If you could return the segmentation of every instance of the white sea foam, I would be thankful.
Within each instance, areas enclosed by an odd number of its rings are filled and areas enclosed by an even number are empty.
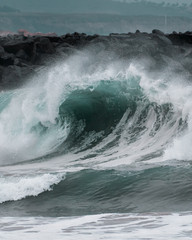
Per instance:
[[[109,239],[107,240],[126,239],[137,240],[141,239],[160,240],[165,239],[174,240],[179,239],[186,240],[190,240],[192,233],[191,229],[192,225],[192,213],[175,213],[171,214],[167,213],[153,213],[151,214],[106,214],[77,217],[55,218],[0,218],[0,238],[4,240],[16,240],[18,239],[23,240],[28,239],[30,240],[35,239],[40,240],[45,239],[50,240],[54,239],[59,240],[64,239],[73,240],[77,239],[88,240]]]
[[[35,158],[40,156],[45,155],[51,152],[68,136],[69,126],[67,122],[61,127],[56,124],[53,120],[56,116],[50,111],[50,107],[45,98],[43,89],[39,86],[39,90],[37,87],[31,88],[26,88],[16,91],[12,94],[12,98],[9,104],[1,111],[0,116],[0,146],[1,154],[0,160],[1,164],[8,164]],[[47,131],[42,134],[44,129],[48,129]],[[1,93],[2,97],[5,93]]]
[[[60,106],[70,93],[76,90],[96,87],[101,80],[117,81],[127,81],[131,78],[136,80],[140,79],[140,85],[149,100],[160,105],[166,103],[172,103],[174,108],[175,115],[170,124],[164,124],[161,128],[154,136],[150,136],[156,116],[155,112],[151,110],[148,115],[148,121],[142,126],[147,129],[137,141],[129,144],[128,139],[127,132],[134,124],[142,110],[138,106],[135,116],[127,121],[126,116],[130,110],[128,110],[114,131],[98,145],[77,156],[75,160],[81,163],[79,159],[91,153],[100,151],[99,157],[88,159],[89,165],[93,166],[93,163],[113,166],[124,164],[129,164],[139,160],[143,156],[163,150],[167,144],[170,144],[166,150],[164,160],[174,158],[191,160],[191,155],[190,146],[192,139],[191,133],[192,125],[190,110],[192,107],[192,86],[188,83],[179,75],[173,73],[169,68],[160,75],[152,74],[146,71],[145,67],[146,63],[135,63],[116,61],[109,54],[108,61],[100,60],[104,58],[105,54],[97,57],[87,51],[82,51],[63,62],[61,61],[53,66],[48,70],[42,70],[37,77],[30,81],[28,85],[20,89],[9,93],[9,101],[6,100],[5,108],[0,105],[0,165],[11,164],[44,156],[55,151],[60,144],[64,142],[70,131],[70,122],[66,121],[62,126],[56,123]],[[188,129],[181,137],[177,138],[170,143],[177,131],[180,118],[184,119],[188,119]],[[122,131],[121,137],[116,146],[102,154],[101,150],[106,145],[116,139],[118,130]],[[7,99],[7,93],[1,92],[0,99]],[[174,68],[175,62],[169,64]],[[83,165],[86,165],[86,161],[82,161]],[[157,162],[163,159],[158,157]],[[43,133],[44,129],[48,129]]]
[[[59,62],[53,66],[48,70],[44,70],[40,71],[38,76],[33,79],[24,87],[18,90],[10,91],[7,98],[7,92],[1,92],[0,97],[1,101],[0,112],[0,165],[10,164],[28,160],[44,156],[55,151],[61,143],[64,142],[68,135],[70,130],[70,124],[68,120],[60,126],[56,121],[59,111],[59,107],[71,92],[79,89],[83,89],[96,86],[102,80],[108,80],[112,79],[118,75],[122,68],[122,67],[119,61],[103,65],[98,63],[99,67],[95,69],[95,58],[88,53],[81,52],[64,62]],[[43,132],[45,128],[47,130]]]
[[[28,175],[28,176],[23,175],[17,176],[18,175],[12,176],[5,176],[0,178],[0,203],[2,203],[8,201],[14,201],[22,199],[28,196],[36,196],[45,191],[49,191],[52,190],[52,186],[59,183],[60,181],[64,179],[65,174],[64,173],[60,173],[54,174],[46,173],[48,174],[44,174],[32,176]]]
[[[169,141],[164,151],[164,155],[162,160],[170,160],[174,159],[179,160],[192,160],[192,152],[191,148],[192,140],[192,116],[191,112],[192,106],[192,84],[187,81],[184,76],[178,75],[168,69],[163,72],[161,76],[155,79],[151,78],[146,72],[142,72],[140,85],[144,90],[149,99],[160,104],[171,103],[174,111],[178,113],[178,120],[181,119],[187,122],[187,129],[182,132],[178,132],[177,136],[174,137],[173,141]],[[132,71],[136,73],[139,70],[133,66]],[[169,129],[167,129],[167,133],[165,130],[165,135],[169,135]],[[159,140],[162,140],[163,135],[159,136]]]

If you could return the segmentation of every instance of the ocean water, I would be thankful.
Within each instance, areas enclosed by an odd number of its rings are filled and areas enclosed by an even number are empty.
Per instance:
[[[164,53],[159,56],[167,63],[162,67],[154,54],[144,58],[133,58],[133,55],[119,58],[117,54],[112,51],[97,51],[92,48],[76,52],[66,59],[60,59],[40,70],[34,78],[28,80],[26,84],[19,88],[0,92],[0,239],[127,239],[183,239],[192,239],[192,151],[191,147],[192,139],[192,88],[191,75],[187,68],[190,62],[190,58],[182,62],[181,58],[173,56],[168,58]]]

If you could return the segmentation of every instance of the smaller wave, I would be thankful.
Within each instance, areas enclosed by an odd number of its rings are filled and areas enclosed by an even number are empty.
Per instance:
[[[0,186],[1,184],[0,193],[0,203],[2,203],[8,201],[15,201],[20,200],[29,196],[37,196],[41,193],[45,191],[51,191],[53,186],[53,185],[57,184],[65,178],[65,174],[64,173],[52,174],[48,173],[50,174],[44,174],[36,176],[15,176],[1,177],[0,180]]]
[[[188,164],[184,165],[168,166],[159,164],[159,166],[154,165],[146,166],[139,164],[136,166],[133,165],[128,167],[124,166],[119,170],[100,170],[86,169],[78,171],[70,172],[67,169],[64,176],[60,173],[55,174],[46,174],[35,179],[25,179],[22,181],[17,178],[14,185],[13,180],[4,186],[1,179],[0,185],[6,194],[3,200],[18,199],[25,198],[17,202],[11,201],[0,204],[0,217],[13,216],[23,217],[28,216],[61,217],[68,216],[76,216],[106,213],[123,213],[172,212],[191,211],[192,187],[191,174],[192,176],[192,167]],[[2,191],[0,195],[2,201],[3,195]],[[66,177],[62,181],[62,177]]]

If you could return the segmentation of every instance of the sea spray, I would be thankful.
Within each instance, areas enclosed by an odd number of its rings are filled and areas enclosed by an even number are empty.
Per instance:
[[[0,183],[1,187],[0,192],[0,203],[2,203],[8,201],[14,201],[22,199],[26,197],[33,196],[37,196],[41,193],[45,191],[51,191],[54,184],[57,184],[65,178],[65,174],[60,173],[56,174],[46,173],[48,174],[42,174],[30,176],[30,175],[24,176],[26,175],[10,176],[5,176],[0,178]]]
[[[136,49],[132,53],[121,58],[116,54],[106,50],[96,51],[100,44],[96,48],[80,51],[67,59],[61,59],[55,64],[38,72],[37,76],[29,80],[22,88],[0,93],[0,124],[1,172],[3,180],[2,186],[3,202],[0,207],[1,216],[38,216],[51,217],[74,216],[107,213],[166,212],[191,211],[191,181],[190,150],[187,158],[182,155],[176,156],[176,152],[184,152],[174,142],[190,134],[191,85],[189,80],[190,76],[188,71],[185,75],[185,62],[181,63],[175,59],[167,58],[164,54],[143,56],[135,55]],[[169,148],[175,145],[177,149],[168,155]],[[186,139],[185,148],[190,147]],[[62,176],[61,172],[65,172],[65,180]],[[124,49],[125,54],[131,50]],[[11,194],[7,189],[10,185]]]

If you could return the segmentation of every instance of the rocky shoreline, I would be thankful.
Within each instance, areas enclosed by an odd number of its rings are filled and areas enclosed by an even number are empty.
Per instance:
[[[0,90],[4,90],[17,87],[23,84],[25,80],[36,73],[39,67],[44,66],[48,63],[55,61],[59,58],[66,58],[75,52],[86,47],[90,49],[96,46],[100,52],[104,50],[110,51],[115,49],[117,55],[121,58],[140,58],[146,56],[157,54],[159,58],[157,62],[161,60],[161,55],[172,56],[174,51],[174,56],[178,56],[182,59],[183,58],[185,62],[191,60],[192,50],[192,32],[180,33],[174,32],[170,34],[165,34],[158,30],[153,30],[152,33],[141,33],[138,29],[135,33],[119,34],[112,33],[109,36],[89,35],[77,33],[67,34],[61,36],[39,35],[26,36],[23,34],[19,34],[4,36],[0,36]],[[190,65],[188,71],[192,71]]]

